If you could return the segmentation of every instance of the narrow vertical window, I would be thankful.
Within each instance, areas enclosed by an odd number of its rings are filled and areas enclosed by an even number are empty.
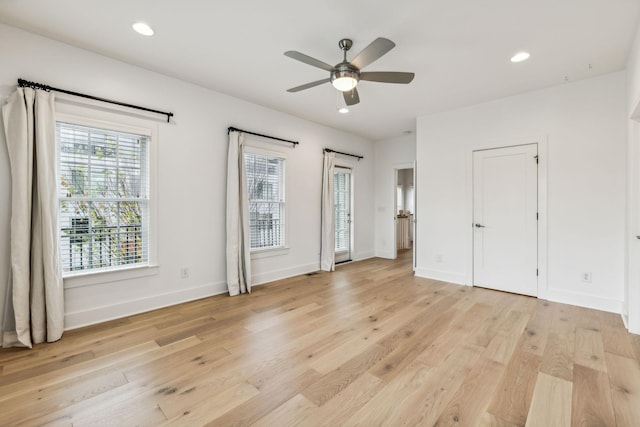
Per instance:
[[[335,238],[335,262],[343,262],[351,260],[352,221],[351,220],[352,205],[351,194],[351,182],[352,176],[351,169],[342,167],[336,166],[334,172],[334,216]]]
[[[282,248],[285,246],[285,190],[284,186],[285,178],[285,158],[276,157],[247,151],[244,156],[247,178],[247,187],[249,199],[250,231],[250,247],[252,251],[259,250]]]

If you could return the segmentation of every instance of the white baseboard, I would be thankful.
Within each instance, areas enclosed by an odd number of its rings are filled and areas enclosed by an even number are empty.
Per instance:
[[[543,292],[540,292],[539,298],[551,301],[610,312],[621,314],[623,305],[622,301],[618,300],[585,294],[554,289],[547,289]],[[415,269],[415,276],[451,283],[462,285],[468,285],[465,275],[453,272],[439,270],[420,268]],[[627,319],[623,316],[626,324]]]
[[[65,330],[70,330],[90,325],[137,314],[182,303],[228,292],[226,282],[211,284],[148,297],[95,308],[88,310],[78,311],[65,314]]]
[[[631,318],[630,317],[626,319],[628,321],[624,324],[628,327],[627,328],[630,333],[640,335],[640,322],[633,323]]]
[[[354,255],[353,260],[355,261],[359,261],[375,257],[375,252],[373,251],[364,251],[366,252],[361,252]]]
[[[545,299],[551,301],[604,311],[620,314],[622,311],[623,303],[619,300],[568,291],[555,289],[547,289],[545,293]]]
[[[387,259],[394,259],[392,251],[377,251],[375,254],[376,257]]]
[[[274,281],[291,277],[320,270],[320,264],[317,262],[280,270],[264,273],[252,274],[252,286],[256,286]]]
[[[422,268],[415,268],[415,276],[440,281],[467,286],[466,280],[466,276],[463,274],[441,270],[428,269]]]
[[[141,313],[215,295],[223,294],[228,292],[226,282],[221,282],[201,286],[124,302],[65,314],[65,330],[70,330]],[[319,262],[271,272],[252,275],[252,286],[258,286],[262,284],[312,272],[319,270]]]

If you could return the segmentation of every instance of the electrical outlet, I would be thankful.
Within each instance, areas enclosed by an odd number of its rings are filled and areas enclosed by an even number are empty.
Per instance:
[[[188,267],[182,267],[180,270],[180,275],[181,279],[189,278],[189,276],[190,272]]]
[[[591,283],[592,281],[592,273],[590,272],[583,272],[582,275],[582,282],[587,283]]]
[[[435,258],[435,262],[437,263],[441,263],[443,262],[443,258],[442,254],[436,254]]]

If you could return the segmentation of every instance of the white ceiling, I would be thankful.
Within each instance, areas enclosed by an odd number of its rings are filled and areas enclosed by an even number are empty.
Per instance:
[[[464,106],[541,88],[600,75],[624,69],[640,14],[640,0],[398,0],[394,2],[377,0],[329,0],[312,2],[300,0],[236,0],[226,1],[186,0],[115,0],[103,1],[71,0],[3,0],[0,4],[0,22],[19,27],[89,50],[281,111],[376,140],[392,137],[414,128],[417,116]],[[328,84],[297,93],[286,93],[287,88],[327,77],[329,73],[283,56],[285,50],[296,50],[331,64],[340,63],[341,55],[337,42],[346,37],[355,41],[349,59],[377,37],[387,37],[398,45],[381,59],[366,67],[365,71],[412,71],[417,75],[410,85],[398,85],[363,82],[358,85],[361,102],[347,116],[336,112],[336,91]],[[148,22],[157,34],[150,38],[139,36],[130,27],[137,19]],[[513,65],[508,59],[519,50],[531,51],[531,60]]]

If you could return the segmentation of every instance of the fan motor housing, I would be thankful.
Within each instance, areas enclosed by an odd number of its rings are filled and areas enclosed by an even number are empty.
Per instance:
[[[358,81],[360,80],[360,70],[356,67],[347,61],[343,61],[335,66],[331,72],[331,82],[339,78],[346,77],[350,77]]]

